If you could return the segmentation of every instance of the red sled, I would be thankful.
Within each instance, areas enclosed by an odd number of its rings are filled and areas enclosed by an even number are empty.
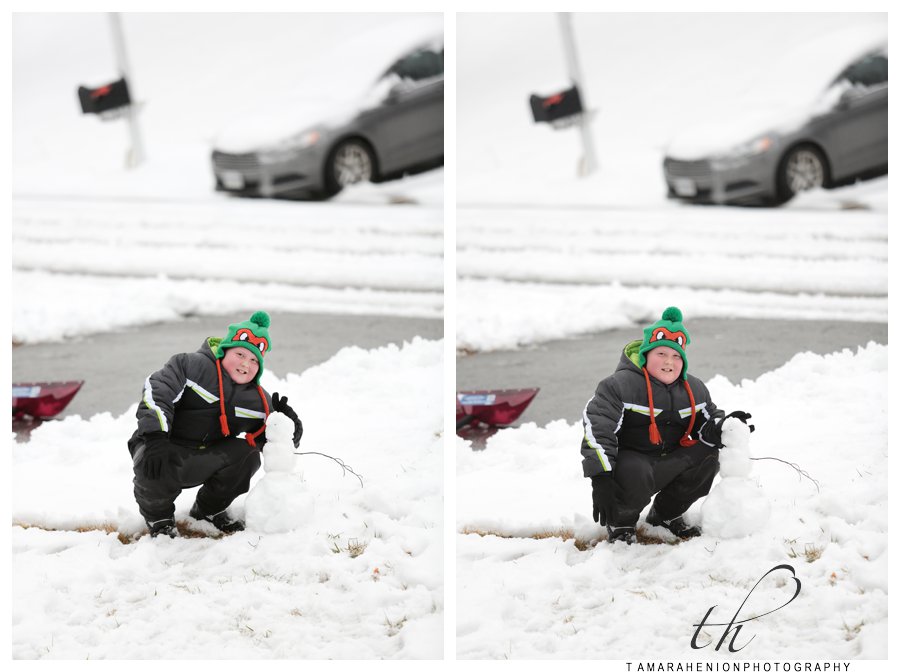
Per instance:
[[[464,391],[457,392],[456,412],[457,432],[479,425],[484,425],[493,428],[512,424],[523,413],[541,388]]]
[[[67,381],[57,382],[12,383],[12,406],[13,418],[17,419],[26,416],[38,419],[47,419],[57,415],[62,412],[82,386],[85,381]]]

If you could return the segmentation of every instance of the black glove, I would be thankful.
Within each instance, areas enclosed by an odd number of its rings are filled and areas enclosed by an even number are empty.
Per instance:
[[[302,437],[303,431],[302,423],[294,410],[289,406],[287,397],[281,397],[277,392],[272,395],[272,405],[273,411],[282,413],[292,420],[294,424],[294,431],[292,439],[294,447],[297,448]]]
[[[141,460],[143,476],[149,480],[157,480],[161,478],[166,470],[181,464],[181,459],[171,445],[166,434],[162,432],[153,432],[144,436],[144,451]]]
[[[621,486],[615,481],[611,475],[591,476],[592,489],[593,511],[593,518],[594,522],[599,522],[605,526],[608,522],[611,526],[615,518],[615,514],[617,506],[617,499],[621,492]]]
[[[749,413],[741,411],[733,411],[719,420],[713,419],[706,424],[701,431],[701,437],[706,442],[720,449],[722,448],[721,437],[722,428],[725,420],[731,417],[738,419],[746,425],[748,420],[752,417]],[[751,424],[749,426],[751,433],[755,430],[755,426]]]

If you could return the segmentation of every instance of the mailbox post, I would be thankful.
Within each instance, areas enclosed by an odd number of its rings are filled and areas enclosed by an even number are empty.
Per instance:
[[[570,77],[575,87],[583,90],[581,73],[576,51],[571,21],[571,13],[561,12],[559,16],[563,42]],[[594,149],[593,137],[591,132],[589,115],[581,114],[577,124],[580,130],[584,154],[584,158],[580,171],[582,175],[589,175],[597,169],[597,161]]]
[[[137,118],[137,110],[131,98],[128,83],[128,67],[120,19],[118,13],[111,13],[110,18],[118,69],[120,76],[118,80],[96,87],[79,86],[78,93],[82,114],[97,114],[103,121],[124,117],[128,118],[131,143],[125,165],[130,168],[137,166],[142,162],[144,153]]]
[[[598,166],[590,127],[591,113],[586,107],[582,92],[581,75],[574,43],[569,13],[559,13],[563,43],[572,87],[546,96],[534,94],[529,98],[533,117],[536,123],[547,122],[556,129],[579,126],[584,155],[578,165],[578,176],[585,176],[594,172]]]

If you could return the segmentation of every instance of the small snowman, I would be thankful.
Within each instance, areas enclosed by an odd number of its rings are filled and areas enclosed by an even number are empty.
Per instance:
[[[315,504],[312,494],[307,491],[301,474],[295,471],[295,460],[293,440],[294,425],[292,419],[278,412],[269,415],[266,427],[267,441],[263,450],[263,461],[264,475],[248,494],[245,503],[246,529],[263,533],[289,532],[305,524],[313,515]]]
[[[723,445],[719,457],[721,479],[706,498],[701,508],[704,534],[721,538],[734,538],[746,536],[765,527],[770,515],[770,504],[764,493],[750,477],[752,468],[749,446],[751,429],[737,418],[726,418],[722,429],[721,440]]]

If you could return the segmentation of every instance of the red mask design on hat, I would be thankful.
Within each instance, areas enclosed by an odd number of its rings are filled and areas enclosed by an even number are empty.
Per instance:
[[[682,331],[673,332],[664,327],[657,327],[653,332],[650,343],[662,340],[666,340],[674,342],[681,346],[682,348],[686,345],[687,341],[686,335]]]
[[[247,342],[257,347],[261,355],[265,355],[268,348],[268,342],[266,338],[255,336],[251,330],[243,327],[242,329],[238,330],[232,340],[232,342]]]

